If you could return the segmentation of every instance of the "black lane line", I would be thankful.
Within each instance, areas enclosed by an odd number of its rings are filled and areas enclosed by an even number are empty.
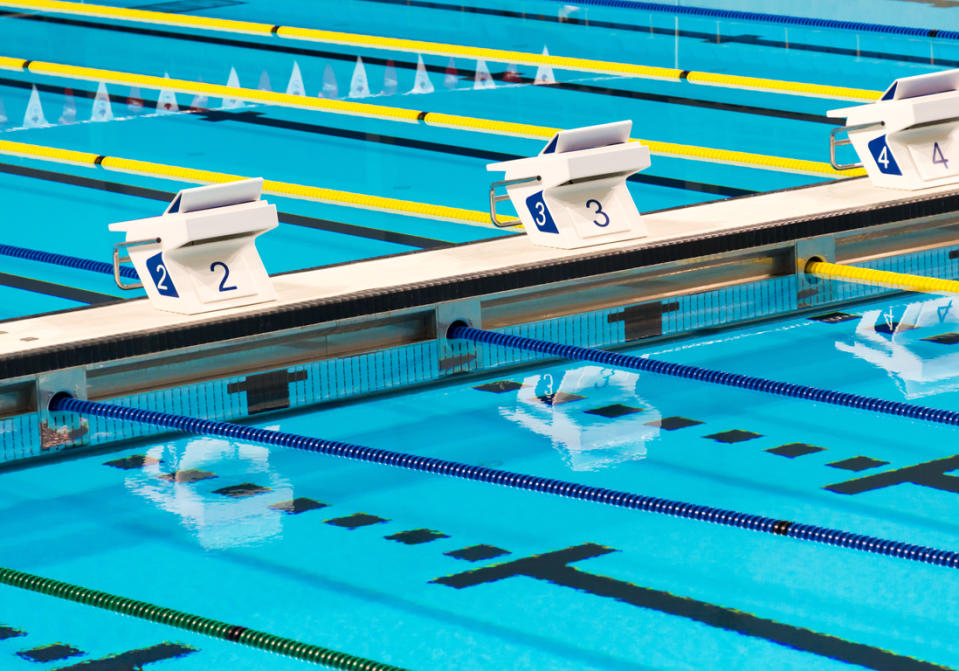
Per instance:
[[[626,23],[570,18],[561,19],[556,15],[550,15],[468,6],[460,4],[450,5],[422,0],[362,0],[366,2],[411,6],[416,7],[555,23],[562,23],[586,27],[595,27],[646,33],[693,38],[712,43],[717,43],[716,33],[647,26]],[[930,64],[928,57],[905,54],[900,54],[800,43],[791,41],[764,39],[752,34],[738,35],[719,35],[721,44],[735,43],[832,54],[904,62]],[[959,66],[959,60],[937,59],[934,64]]]
[[[84,290],[16,275],[0,272],[0,285],[34,292],[67,299],[90,305],[123,302],[125,299],[102,293]]]
[[[259,50],[285,53],[352,62],[356,55],[316,49],[233,39],[128,26],[124,26],[48,16],[7,14],[8,17],[18,18],[104,30]],[[561,82],[546,86],[560,89],[690,106],[822,123],[835,124],[840,122],[824,116],[766,107],[723,103],[691,97],[659,95],[607,87],[593,87]],[[364,63],[375,65],[386,65],[389,60],[399,69],[414,70],[418,67],[416,62],[380,58],[373,56],[364,56]],[[426,70],[445,75],[446,66],[426,65]],[[125,97],[110,95],[113,102],[125,102]],[[86,97],[92,97],[96,94],[89,91]],[[48,88],[55,91],[57,86]],[[939,61],[945,65],[949,61]],[[533,82],[527,78],[523,82]]]
[[[455,243],[419,236],[383,230],[289,213],[278,212],[278,218],[283,223],[392,243],[423,249],[433,249],[457,246]],[[176,194],[168,192],[98,179],[4,163],[0,163],[0,172],[93,189],[165,202],[169,203]]]
[[[263,112],[250,110],[239,112],[212,110],[195,114],[210,122],[230,121],[284,129],[342,138],[383,144],[494,161],[502,161],[523,158],[519,155],[491,151],[442,143],[357,131],[335,127],[268,117]],[[754,190],[638,173],[630,176],[626,179],[633,182],[727,196],[739,196],[757,194]]]
[[[720,629],[767,641],[786,647],[843,662],[881,671],[948,671],[946,667],[904,656],[879,648],[846,640],[839,637],[757,616],[741,611],[600,575],[584,572],[567,564],[617,551],[593,542],[556,551],[439,578],[431,581],[459,589],[519,576],[528,577],[639,607],[680,617]]]

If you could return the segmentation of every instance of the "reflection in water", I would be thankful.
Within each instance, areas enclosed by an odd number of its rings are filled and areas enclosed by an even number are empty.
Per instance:
[[[269,449],[255,445],[235,444],[222,439],[198,438],[151,447],[146,454],[159,462],[128,473],[125,485],[133,492],[152,502],[159,508],[178,515],[182,524],[193,533],[205,549],[221,549],[245,545],[254,545],[281,535],[284,513],[269,508],[270,503],[293,499],[292,486],[269,468]],[[238,498],[212,492],[217,489],[247,482],[269,488],[270,493]],[[189,481],[191,477],[202,478],[203,474],[184,474],[183,481],[177,482],[159,477],[165,474],[190,470],[211,472],[219,477]]]
[[[910,303],[903,308],[864,311],[852,337],[835,341],[837,350],[846,352],[885,370],[906,398],[910,399],[959,389],[959,348],[933,345],[936,349],[931,349],[929,342],[919,342],[923,338],[956,330],[955,325],[959,320],[953,309],[953,298],[940,298]],[[915,351],[919,348],[928,355],[924,357]],[[924,327],[939,328],[937,332]],[[927,353],[940,353],[931,357]]]
[[[500,407],[500,415],[536,433],[550,438],[571,469],[578,471],[595,471],[623,462],[646,458],[646,441],[658,437],[660,428],[646,424],[659,421],[661,414],[636,395],[636,387],[639,377],[637,373],[595,366],[584,366],[567,371],[557,384],[551,374],[535,375],[526,378],[517,393],[515,407]],[[643,412],[632,413],[613,418],[606,418],[583,411],[613,404],[642,408]],[[554,405],[546,404],[538,397],[554,394]],[[565,395],[586,396],[584,400],[567,401]]]

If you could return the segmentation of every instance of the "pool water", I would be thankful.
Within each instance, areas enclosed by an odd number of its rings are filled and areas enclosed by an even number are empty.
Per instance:
[[[3,474],[0,564],[416,669],[582,669],[825,668],[929,669],[959,667],[952,600],[959,595],[959,580],[946,569],[718,526],[292,451],[204,437],[171,438]],[[554,363],[353,403],[264,418],[258,426],[821,525],[948,549],[959,546],[954,518],[951,428],[592,365]],[[825,319],[801,317],[634,348],[636,354],[943,408],[955,407],[959,378],[949,342],[959,320],[949,298],[908,297],[859,305]],[[300,663],[4,587],[0,622],[26,633],[0,642],[4,668],[33,668],[12,655],[35,644],[61,642],[96,658],[167,643],[185,647],[180,657],[156,668],[299,668]]]
[[[363,57],[372,97],[359,102],[564,128],[631,118],[636,138],[818,161],[827,160],[828,110],[851,103],[805,96],[556,70],[556,86],[532,86],[535,68],[518,66],[519,83],[502,80],[507,64],[489,62],[497,88],[473,90],[475,62],[457,58],[452,64],[458,76],[446,84],[447,57],[424,56],[435,91],[427,95],[411,95],[417,54],[68,16],[9,13],[0,15],[1,55],[222,84],[234,67],[241,85],[285,91],[295,64],[307,95],[320,95],[325,84],[337,83],[334,98],[347,99],[357,56]],[[193,97],[179,94],[180,114],[156,115],[157,92],[110,85],[112,122],[91,122],[97,83],[4,71],[0,75],[1,139],[250,176],[483,211],[490,180],[487,163],[538,153],[543,141],[265,105],[226,109],[219,97],[196,103],[209,111],[188,113]],[[118,4],[122,6],[433,41],[540,53],[545,44],[552,54],[882,90],[895,78],[959,65],[959,46],[951,41],[796,28],[784,35],[782,27],[759,22],[727,21],[595,6],[576,8],[546,0],[513,4],[351,0],[347,2],[191,2]],[[188,183],[8,155],[0,158],[0,193],[9,217],[6,244],[107,261],[119,235],[108,232],[107,223],[160,214],[164,203]],[[268,195],[283,214],[280,227],[257,243],[271,274],[511,234],[491,228]],[[821,181],[827,177],[656,155],[652,166],[628,184],[641,212]],[[0,257],[0,282],[14,298],[0,303],[0,320],[143,294],[117,289],[109,276]],[[49,127],[27,128],[22,123],[34,85]],[[127,103],[129,96],[143,98],[146,107],[134,111]],[[395,87],[385,81],[388,60],[396,69]],[[936,27],[949,28],[950,16],[945,14]]]

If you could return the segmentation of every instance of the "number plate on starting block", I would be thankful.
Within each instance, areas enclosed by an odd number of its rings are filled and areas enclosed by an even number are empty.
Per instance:
[[[215,258],[197,264],[191,273],[198,297],[203,303],[209,303],[252,295],[256,293],[255,283],[249,280],[250,276],[245,263],[239,254],[231,257]]]
[[[922,178],[926,180],[932,180],[959,174],[959,129],[930,141],[910,143],[908,146],[910,154]]]

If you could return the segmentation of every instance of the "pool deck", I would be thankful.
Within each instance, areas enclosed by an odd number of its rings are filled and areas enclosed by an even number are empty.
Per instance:
[[[859,178],[643,214],[650,235],[645,238],[572,250],[532,246],[523,235],[281,275],[273,278],[278,301],[191,316],[158,311],[145,298],[0,323],[0,379],[213,343],[305,327],[322,322],[386,314],[395,311],[621,272],[640,267],[654,267],[776,245],[794,248],[801,239],[854,232],[913,221],[938,221],[959,209],[959,187],[954,185],[909,192],[877,188]],[[951,231],[936,238],[941,246],[959,238]]]

